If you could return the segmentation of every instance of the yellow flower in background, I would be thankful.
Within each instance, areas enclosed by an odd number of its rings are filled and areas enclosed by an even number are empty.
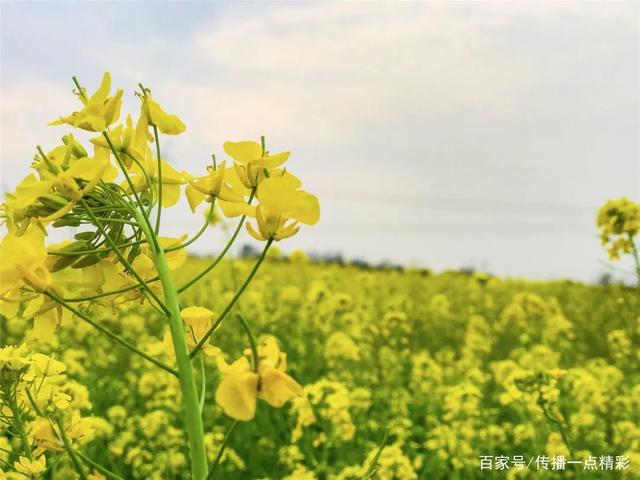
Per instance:
[[[23,235],[18,236],[10,232],[5,236],[0,244],[0,296],[4,296],[8,292],[23,284],[32,288],[38,292],[42,292],[48,287],[52,277],[46,266],[47,252],[44,243],[44,233],[33,221]]]
[[[600,230],[600,237],[603,246],[608,246],[609,255],[611,260],[618,260],[621,252],[627,254],[632,253],[634,247],[633,240],[640,231],[640,204],[634,202],[625,197],[620,198],[608,201],[599,209],[596,222]]]
[[[43,455],[36,460],[30,460],[26,457],[22,456],[19,457],[19,460],[14,463],[14,467],[17,472],[22,474],[31,479],[39,479],[46,469],[46,457]]]
[[[40,455],[47,451],[59,452],[64,450],[64,445],[57,435],[50,420],[43,417],[37,417],[28,424],[29,435],[33,440],[37,448],[36,447],[35,455]]]
[[[216,401],[223,409],[227,415],[237,420],[247,421],[252,419],[255,415],[257,399],[261,398],[274,407],[278,408],[283,406],[288,400],[304,394],[303,388],[285,372],[287,364],[285,353],[281,352],[274,337],[267,337],[258,348],[259,359],[257,372],[253,371],[250,363],[246,356],[241,357],[230,365],[226,363],[222,357],[218,357],[218,366],[223,376],[215,395]]]
[[[234,160],[236,173],[246,188],[251,189],[257,186],[261,181],[269,176],[289,158],[291,152],[283,152],[271,155],[263,150],[262,146],[256,142],[249,141],[232,142],[228,141],[223,144],[224,151]]]
[[[81,110],[73,113],[50,123],[50,125],[57,125],[68,124],[75,127],[94,132],[103,131],[110,125],[118,120],[122,101],[123,89],[117,89],[115,95],[110,97],[109,94],[111,90],[111,76],[109,72],[105,72],[103,76],[101,84],[97,91],[89,98],[84,91],[76,92],[85,107]]]
[[[22,344],[23,345],[16,346],[10,345],[0,349],[0,369],[5,368],[11,370],[21,370],[31,364],[31,359],[29,350],[26,345]]]
[[[252,236],[259,240],[281,240],[295,235],[299,230],[298,222],[309,225],[313,225],[318,222],[320,214],[319,200],[315,196],[299,189],[300,183],[296,178],[290,175],[266,178],[259,186],[257,194],[259,204],[255,209],[255,216],[258,226],[258,231],[248,222],[247,229]]]

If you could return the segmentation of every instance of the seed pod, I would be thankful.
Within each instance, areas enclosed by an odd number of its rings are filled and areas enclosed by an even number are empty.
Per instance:
[[[79,219],[71,218],[62,218],[58,220],[57,220],[53,223],[53,227],[61,227],[68,226],[75,227],[80,226],[81,223]]]
[[[74,235],[74,238],[78,240],[84,240],[89,241],[95,237],[96,233],[97,232],[81,232]]]
[[[38,197],[38,200],[46,207],[53,208],[51,209],[57,210],[64,207],[69,203],[67,199],[59,195],[53,194],[48,194]]]
[[[94,253],[92,254],[88,254],[81,258],[72,265],[72,268],[76,269],[80,268],[84,268],[96,264],[101,261],[105,254]]]

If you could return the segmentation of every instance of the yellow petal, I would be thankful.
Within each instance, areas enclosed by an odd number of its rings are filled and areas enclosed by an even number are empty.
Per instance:
[[[150,98],[147,98],[146,102],[148,106],[149,117],[152,123],[157,126],[162,133],[170,135],[176,135],[185,131],[186,127],[185,125],[178,116],[165,112],[159,104]]]
[[[201,192],[191,185],[187,185],[185,190],[185,194],[192,212],[195,212],[196,207],[205,199],[207,195]]]
[[[224,215],[229,218],[236,217],[242,215],[246,215],[251,217],[255,217],[255,206],[250,205],[244,202],[230,202],[222,200],[218,200],[218,204],[220,207]]]
[[[278,369],[268,367],[261,370],[260,379],[260,397],[272,406],[277,408],[281,407],[289,400],[294,397],[303,395],[303,389],[295,380],[285,373]]]
[[[255,415],[257,397],[258,375],[253,372],[243,372],[245,373],[229,374],[224,376],[216,391],[215,397],[216,401],[222,408],[227,415],[237,420],[246,421],[251,420]]]
[[[98,89],[91,97],[89,101],[90,104],[98,104],[103,102],[107,97],[111,89],[111,76],[109,72],[105,72],[102,79],[101,83]]]
[[[167,184],[163,183],[161,189],[162,187],[162,206],[167,208],[172,206],[176,204],[179,200],[180,196],[180,185],[174,184]]]
[[[224,151],[233,158],[233,160],[244,165],[254,160],[260,159],[262,156],[262,149],[261,145],[253,141],[248,141],[232,142],[228,141],[223,144]]]

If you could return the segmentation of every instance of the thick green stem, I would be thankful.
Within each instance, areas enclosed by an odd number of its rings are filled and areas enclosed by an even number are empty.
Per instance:
[[[150,245],[154,245],[155,266],[162,285],[167,309],[175,354],[182,399],[185,427],[188,437],[190,453],[192,479],[197,480],[205,480],[208,475],[208,468],[206,450],[204,440],[204,431],[202,417],[200,411],[198,394],[194,370],[191,365],[179,303],[178,292],[173,281],[164,252],[158,241],[153,241],[153,231],[139,218],[141,226]]]
[[[158,132],[157,126],[153,125],[157,156],[157,161],[158,193],[157,215],[156,219],[155,230],[155,234],[158,236],[161,222],[162,202],[163,193],[162,184],[162,164]]]

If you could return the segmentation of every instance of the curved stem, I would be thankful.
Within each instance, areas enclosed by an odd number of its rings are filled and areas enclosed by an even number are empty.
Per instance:
[[[150,225],[149,219],[146,215],[144,207],[126,168],[118,152],[115,148],[106,130],[102,132],[112,152],[113,153],[120,168],[123,173],[141,212],[144,218],[148,225]]]
[[[178,292],[181,293],[188,289],[211,271],[224,257],[236,239],[246,218],[246,215],[242,215],[234,232],[222,251],[214,261],[201,272],[182,286],[178,288]],[[256,189],[254,187],[247,202],[250,204],[255,196]]]
[[[98,299],[101,298],[126,292],[140,288],[143,288],[143,285],[138,283],[134,285],[115,290],[114,290],[91,296],[79,298],[67,298],[61,299],[64,301],[70,303],[75,303]],[[159,280],[159,277],[154,277],[146,281],[147,284],[155,282]]]
[[[257,272],[264,259],[266,256],[267,252],[273,241],[273,239],[269,239],[266,244],[258,260],[240,288],[236,293],[230,302],[215,322],[203,336],[191,352],[189,357],[193,358],[208,340],[211,335],[218,327],[243,293]]]
[[[239,424],[238,420],[234,420],[230,426],[225,436],[218,452],[210,468],[210,471],[207,480],[211,480],[214,478],[214,474],[220,462],[228,444],[231,436],[235,428]]]
[[[114,473],[92,460],[81,453],[76,451],[75,454],[84,462],[109,478],[113,480],[125,480],[124,478]]]
[[[155,228],[154,233],[159,236],[160,222],[161,224],[162,199],[163,195],[162,182],[162,164],[159,141],[158,130],[156,124],[152,125],[154,133],[156,147],[157,157],[158,193],[157,214]]]
[[[62,256],[75,256],[86,255],[96,253],[105,253],[114,250],[111,248],[98,248],[94,249],[81,251],[71,251],[67,252],[61,251],[52,251],[48,250],[47,253],[51,255]],[[137,241],[126,243],[119,245],[120,248],[125,248],[146,243],[146,239],[141,241]]]
[[[147,225],[140,221],[144,233],[149,243],[154,245],[153,251],[154,261],[163,289],[166,304],[175,354],[181,393],[184,418],[184,426],[188,434],[192,479],[197,480],[205,480],[208,475],[208,465],[204,440],[204,429],[199,407],[199,401],[195,375],[191,363],[186,342],[184,324],[181,317],[178,293],[174,284],[163,249],[157,240],[152,240],[155,234]]]
[[[237,317],[241,323],[248,337],[252,354],[252,369],[254,373],[258,373],[259,362],[259,358],[256,343],[252,333],[248,324],[246,320],[242,314],[238,313]]]
[[[214,215],[215,207],[215,196],[211,203],[211,207],[208,214],[204,224],[200,230],[190,239],[184,243],[180,245],[167,248],[163,251],[166,253],[184,248],[196,241],[206,230],[210,222]]]
[[[108,243],[123,265],[131,273],[147,292],[166,313],[169,313],[166,307],[157,295],[152,290],[141,276],[137,272],[124,256],[108,233],[83,200],[81,200],[85,208],[94,221],[96,225],[103,235]],[[146,240],[152,242],[151,238]]]
[[[85,472],[75,453],[72,448],[69,439],[59,418],[56,417],[54,420],[58,428],[60,437],[62,440],[65,448],[67,452],[76,471],[79,475],[82,480],[88,480]]]
[[[53,293],[48,291],[42,293],[67,309],[86,322],[118,343],[169,373],[177,376],[177,371],[152,357],[139,349],[110,330],[95,322],[92,318],[70,305],[64,300]]]
[[[214,478],[214,474],[222,458],[224,452],[229,442],[235,428],[239,422],[235,419],[227,431],[217,455],[210,468],[210,472],[207,480],[210,480]],[[242,325],[248,337],[252,353],[252,371],[257,374],[259,365],[259,358],[255,340],[249,326],[242,314],[238,314],[238,318]]]
[[[33,460],[32,450],[28,438],[20,410],[16,400],[16,388],[13,392],[5,383],[4,376],[0,376],[0,380],[2,383],[2,389],[9,407],[12,413],[13,426],[16,430],[20,438],[22,450],[23,450],[25,455],[29,460]]]
[[[59,418],[55,417],[54,421],[59,431],[57,432],[53,429],[56,434],[62,439],[64,446],[72,462],[74,468],[82,480],[87,480],[86,474],[79,462],[72,448],[63,426]],[[25,391],[29,401],[39,417],[47,418],[40,409],[28,388],[26,388]]]
[[[380,466],[378,462],[381,455],[385,447],[388,440],[389,431],[389,427],[387,425],[384,430],[383,436],[380,442],[377,450],[373,458],[370,463],[366,473],[363,477],[363,480],[369,480],[374,478],[375,473],[379,470]]]
[[[632,249],[632,255],[635,261],[636,273],[638,281],[638,285],[640,286],[640,256],[638,250],[638,249],[635,244],[633,238],[631,234],[629,234],[629,239]]]

